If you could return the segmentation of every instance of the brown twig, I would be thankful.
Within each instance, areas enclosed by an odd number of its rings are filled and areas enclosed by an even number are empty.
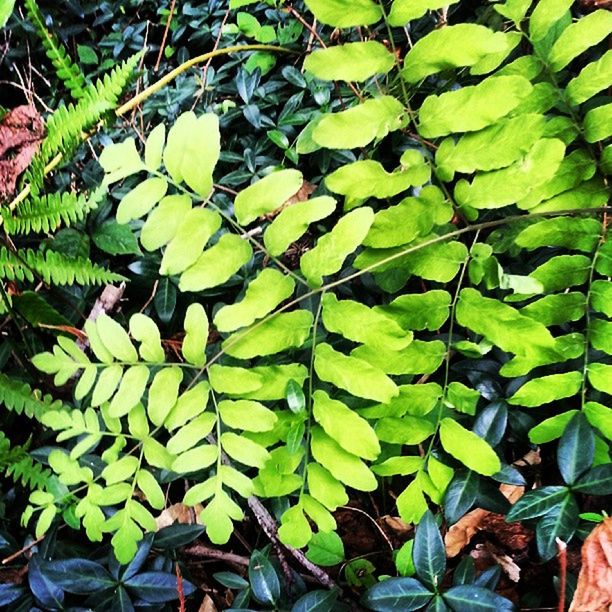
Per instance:
[[[559,538],[555,538],[557,549],[557,556],[559,564],[559,591],[558,612],[564,612],[565,610],[566,591],[567,571],[567,544]]]
[[[163,36],[154,70],[156,73],[159,69],[166,45],[169,31],[174,14],[176,5],[176,0],[171,1],[170,9]]]
[[[196,544],[189,547],[184,550],[186,554],[197,557],[201,557],[221,560],[228,563],[241,566],[248,567],[249,563],[249,558],[244,556],[239,555],[208,547],[200,544]]]
[[[5,565],[13,561],[23,554],[27,552],[42,541],[46,536],[46,534],[44,534],[21,549],[7,557],[2,560],[2,565]]]
[[[177,583],[177,593],[179,601],[179,612],[185,612],[186,610],[185,598],[183,585],[183,581],[178,562],[175,563],[175,568]]]

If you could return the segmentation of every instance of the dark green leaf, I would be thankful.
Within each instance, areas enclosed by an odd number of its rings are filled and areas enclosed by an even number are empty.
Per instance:
[[[488,612],[510,612],[515,609],[514,604],[506,598],[502,597],[487,589],[471,585],[461,585],[452,587],[443,594],[444,599],[455,612]]]
[[[371,610],[382,612],[390,612],[394,611],[403,612],[408,612],[421,609],[431,600],[433,593],[428,590],[416,579],[407,577],[402,577],[398,578],[390,578],[370,588],[364,595],[361,601],[364,606]]]
[[[177,577],[173,574],[157,571],[148,571],[134,576],[124,583],[127,588],[134,592],[137,597],[149,603],[163,603],[168,601],[172,601],[178,598]],[[195,586],[183,578],[182,582],[184,595],[188,596],[195,590]]]
[[[242,589],[248,587],[249,583],[243,578],[237,574],[230,572],[224,571],[226,572],[218,572],[212,575],[214,578],[224,586],[228,588],[235,589]]]
[[[449,524],[457,522],[475,503],[478,491],[478,485],[479,477],[474,471],[458,471],[446,492],[443,504],[445,516]]]
[[[40,560],[38,555],[34,555],[30,560],[28,566],[28,581],[30,589],[35,598],[45,607],[52,610],[63,608],[64,592],[56,582],[46,574],[46,563]]]
[[[258,602],[265,605],[274,606],[280,596],[280,582],[275,570],[268,558],[262,551],[255,550],[251,556],[248,570],[251,587],[253,595]]]
[[[78,594],[91,593],[115,586],[115,581],[105,568],[98,563],[85,559],[74,558],[74,559],[61,560],[49,562],[45,571],[46,575],[65,591]]]
[[[336,588],[332,590],[317,590],[307,593],[298,599],[291,609],[291,612],[331,612],[336,609],[339,592]]]
[[[508,412],[506,403],[502,401],[497,401],[490,404],[483,410],[478,415],[474,424],[473,431],[487,442],[494,447],[503,439],[507,424]]]
[[[573,535],[578,524],[579,516],[579,508],[573,495],[567,495],[559,506],[553,509],[539,520],[536,529],[536,538],[538,551],[543,560],[548,560],[553,558],[557,551],[556,539],[558,538],[565,542],[569,541]]]
[[[164,323],[169,323],[173,316],[177,300],[177,290],[175,285],[167,278],[162,278],[159,282],[154,299],[154,303],[155,309],[160,319]]]
[[[137,240],[135,236],[128,225],[120,224],[113,220],[110,220],[97,227],[92,236],[94,244],[101,250],[112,255],[140,254]]]
[[[417,575],[428,586],[436,589],[440,586],[446,567],[446,558],[444,544],[439,530],[432,513],[428,510],[423,516],[417,526],[413,550],[413,559]]]
[[[612,463],[605,464],[596,466],[581,476],[572,486],[572,491],[593,495],[603,496],[612,494]]]
[[[535,518],[544,515],[554,507],[560,504],[565,497],[569,494],[567,487],[559,486],[547,486],[528,492],[519,499],[509,512],[506,518],[508,522]]]
[[[177,549],[191,542],[201,535],[204,531],[204,527],[200,525],[174,524],[161,529],[156,534],[152,545],[156,548],[167,549]]]
[[[476,576],[476,572],[474,560],[470,555],[465,555],[458,564],[453,575],[453,584],[457,585],[472,584]]]
[[[557,453],[557,460],[560,472],[565,482],[571,485],[593,464],[595,445],[595,439],[593,429],[583,414],[579,411],[572,419],[567,426],[559,442]]]

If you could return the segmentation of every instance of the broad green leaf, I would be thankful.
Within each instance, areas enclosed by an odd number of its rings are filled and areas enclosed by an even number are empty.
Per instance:
[[[158,170],[162,162],[163,151],[166,139],[166,126],[162,123],[160,123],[151,131],[145,142],[145,165],[149,171],[154,172]]]
[[[428,511],[424,515],[418,525],[416,531],[413,548],[413,560],[417,576],[429,587],[436,589],[441,583],[446,567],[446,560],[445,547],[439,530],[432,513]]]
[[[252,327],[237,332],[224,341],[222,347],[226,354],[239,359],[248,359],[258,356],[264,356],[278,353],[287,349],[302,346],[311,333],[313,318],[312,312],[304,310],[297,310],[292,312],[276,314],[263,322],[257,323]]]
[[[392,172],[387,172],[380,162],[372,160],[363,160],[344,165],[327,176],[325,180],[325,185],[330,191],[346,196],[350,199],[366,199],[370,197],[375,197],[381,199],[392,197],[407,190],[411,186],[421,185],[429,180],[431,172],[430,168],[421,156],[417,153],[418,158],[409,166],[403,166]]]
[[[394,320],[405,330],[426,330],[433,331],[439,329],[448,318],[450,309],[451,297],[448,292],[441,290],[431,290],[421,294],[404,294],[395,299],[387,305],[374,307],[375,311],[381,312]]]
[[[169,414],[164,423],[165,428],[170,431],[182,426],[192,418],[198,415],[206,410],[210,388],[209,384],[205,381],[201,381],[192,388],[181,394]]]
[[[577,76],[572,79],[568,84],[566,88],[566,93],[570,102],[575,105],[581,104],[602,90],[607,89],[612,85],[612,50],[608,50],[601,58],[586,65]]]
[[[131,316],[129,323],[130,333],[134,339],[140,342],[139,352],[141,357],[146,361],[154,363],[163,363],[165,360],[165,353],[161,344],[161,338],[159,329],[153,320],[149,317],[141,313],[137,313]]]
[[[221,225],[221,217],[217,212],[202,208],[193,208],[186,213],[174,236],[164,252],[160,268],[160,274],[165,275],[179,274],[187,269],[200,257],[205,246]]]
[[[253,484],[250,478],[232,467],[226,465],[222,465],[219,470],[219,474],[224,486],[230,487],[240,495],[246,498],[253,494]]]
[[[249,564],[249,577],[250,587],[256,600],[268,607],[276,607],[277,602],[280,597],[280,582],[275,569],[268,558],[267,554],[256,550],[251,556]]]
[[[428,342],[415,340],[410,345],[399,351],[394,351],[378,347],[376,348],[366,345],[358,347],[351,352],[352,357],[362,360],[388,374],[396,375],[413,374],[430,374],[436,371],[443,361],[446,353],[446,347],[442,341],[438,340]]]
[[[426,138],[443,136],[456,132],[464,132],[477,131],[490,125],[509,114],[531,92],[532,86],[528,80],[520,76],[489,77],[476,86],[468,86],[458,90],[428,97],[423,103],[419,112],[419,133]]]
[[[238,380],[238,389],[232,395],[238,395],[245,399],[264,401],[284,400],[288,381],[293,380],[301,387],[308,376],[308,370],[303,364],[289,364],[288,365],[268,366],[258,366],[245,371],[254,374],[260,383],[257,389],[248,392],[244,389],[242,379]],[[240,368],[229,368],[240,370]]]
[[[402,103],[392,96],[387,95],[376,98],[369,99],[348,110],[324,115],[313,130],[312,138],[320,146],[331,149],[349,149],[363,147],[375,140],[384,138],[389,133],[401,129],[406,124],[405,109]]]
[[[226,425],[232,428],[253,432],[263,432],[272,430],[279,419],[275,413],[258,402],[246,400],[224,400],[218,403],[218,408],[221,418]]]
[[[557,450],[557,463],[562,477],[566,484],[571,485],[592,466],[595,452],[595,436],[591,425],[582,413],[578,412],[568,424],[559,442]]]
[[[377,465],[373,465],[371,468],[374,473],[382,477],[401,475],[403,476],[415,473],[423,467],[423,460],[421,457],[407,456],[394,456]]]
[[[323,343],[316,346],[314,364],[315,370],[320,379],[333,384],[339,388],[343,389],[356,396],[385,403],[398,395],[399,391],[394,382],[380,370],[374,367],[367,362],[357,358],[345,355],[333,349],[329,344]]]
[[[311,434],[311,449],[313,458],[331,473],[333,477],[348,486],[361,491],[373,491],[378,487],[375,477],[362,460],[343,449],[319,427],[313,427]]]
[[[187,309],[184,323],[185,335],[182,345],[182,352],[183,356],[188,363],[201,367],[206,363],[206,356],[205,352],[209,333],[209,325],[207,315],[202,305],[198,303],[193,303]]]
[[[172,471],[180,474],[196,472],[204,469],[210,466],[217,460],[219,450],[216,445],[208,444],[204,444],[190,449],[184,452],[175,459],[172,465]]]
[[[189,291],[200,291],[223,284],[229,280],[241,267],[249,261],[252,255],[252,248],[248,242],[237,235],[227,233],[222,235],[216,244],[202,253],[193,265],[182,274],[179,285],[179,289],[184,292]]]
[[[532,3],[532,0],[506,0],[505,4],[497,4],[493,7],[498,13],[513,21],[518,26],[522,22]]]
[[[338,534],[334,532],[319,532],[313,536],[306,553],[307,558],[313,563],[323,566],[334,566],[344,561],[345,557],[344,545],[342,540]]]
[[[281,256],[291,244],[303,236],[311,223],[326,218],[335,211],[336,201],[328,196],[321,196],[316,198],[293,204],[282,210],[264,232],[264,245],[272,256]]]
[[[403,330],[393,319],[362,304],[351,300],[338,300],[334,294],[326,293],[322,301],[322,321],[328,331],[339,334],[352,341],[395,350],[400,350],[412,342],[412,334]]]
[[[383,16],[382,10],[378,4],[373,0],[306,0],[306,5],[308,8],[321,23],[338,28],[349,28],[349,27],[370,25],[379,21]]]
[[[528,226],[518,234],[515,240],[516,244],[524,248],[531,250],[542,247],[551,247],[555,246],[592,253],[598,244],[602,229],[602,225],[599,220],[590,218],[582,218],[559,217],[539,221]]]
[[[581,183],[576,187],[563,192],[537,205],[530,209],[530,213],[537,213],[557,211],[564,211],[573,208],[591,208],[606,205],[609,196],[607,189],[599,177],[591,180],[585,181]],[[533,189],[532,195],[539,196],[540,188]],[[519,207],[523,206],[525,200],[518,203]],[[544,187],[553,181],[539,186]]]
[[[592,363],[588,365],[587,372],[588,379],[590,383],[594,388],[607,394],[612,395],[612,365],[600,363]]]
[[[470,612],[512,612],[515,608],[513,602],[499,595],[487,587],[466,584],[454,586],[443,593],[442,597],[443,601],[449,604],[453,610],[470,610]],[[445,604],[445,610],[448,609]]]
[[[311,286],[320,287],[323,282],[323,277],[338,272],[341,268],[345,260],[363,241],[373,223],[374,213],[370,207],[362,207],[346,214],[339,220],[332,230],[320,238],[315,247],[305,253],[302,257],[300,263],[301,270]]]
[[[584,412],[586,417],[591,424],[603,433],[608,440],[612,440],[612,409],[597,402],[587,402],[584,406]]]
[[[459,0],[394,0],[389,13],[388,20],[390,25],[398,27],[403,27],[411,20],[420,18],[429,10],[437,10],[457,3]]]
[[[143,443],[144,456],[146,460],[151,466],[166,470],[171,470],[173,461],[175,460],[175,456],[170,453],[165,446],[153,438],[149,437]]]
[[[559,374],[550,375],[532,379],[522,386],[507,400],[510,404],[528,407],[534,407],[560,399],[573,396],[579,391],[582,384],[582,374],[576,371]]]
[[[180,428],[168,441],[166,445],[167,450],[172,454],[177,455],[190,449],[207,437],[216,423],[216,416],[211,413],[204,413],[195,418],[185,425]]]
[[[150,506],[158,510],[164,509],[165,504],[165,496],[163,491],[154,476],[148,470],[140,469],[136,475],[136,484],[145,496]]]
[[[142,400],[149,378],[149,370],[147,366],[141,365],[137,365],[128,368],[125,373],[122,379],[118,389],[111,402],[109,408],[109,416],[117,418],[124,416]]]
[[[314,523],[319,531],[329,532],[337,530],[337,524],[331,512],[322,504],[311,496],[306,494],[302,494],[301,499],[305,512]]]
[[[377,421],[375,428],[376,434],[381,441],[392,444],[411,445],[415,445],[419,444],[432,435],[435,431],[435,426],[428,420],[423,418],[412,416],[404,416],[400,418],[394,417],[384,417]]]
[[[127,333],[121,325],[102,312],[96,320],[96,326],[98,334],[107,350],[118,360],[126,362],[138,362],[138,354]]]
[[[318,389],[313,395],[313,415],[315,419],[322,427],[326,433],[346,451],[364,459],[373,460],[380,454],[380,447],[377,436],[367,421],[341,402],[330,398],[328,394]]]
[[[612,464],[606,463],[599,465],[588,471],[571,487],[573,491],[600,496],[612,494]]]
[[[538,521],[536,529],[536,539],[538,552],[543,561],[551,560],[558,552],[558,540],[566,542],[572,539],[579,522],[579,508],[574,496],[568,495],[557,508],[548,513]]]
[[[247,225],[261,216],[276,210],[299,191],[303,183],[303,177],[301,171],[290,169],[277,171],[270,174],[241,191],[236,197],[234,207],[236,218],[241,225]]]
[[[231,432],[222,433],[220,440],[223,450],[234,460],[252,467],[263,468],[266,462],[269,458],[269,453],[264,447],[249,439]]]
[[[543,135],[546,121],[544,115],[532,113],[510,118],[505,118],[482,130],[465,134],[457,142],[452,138],[444,139],[436,152],[437,173],[445,178],[452,179],[454,173],[459,172],[469,174],[477,170],[488,171],[504,168],[515,162],[528,152],[532,147]],[[491,147],[491,142],[496,142],[499,146]]]
[[[103,184],[108,185],[121,180],[144,169],[145,168],[138,152],[134,138],[129,138],[120,143],[114,143],[105,147],[100,156],[99,162],[106,173]]]
[[[531,16],[529,23],[529,34],[532,41],[536,42],[544,38],[550,31],[552,26],[562,18],[569,10],[573,3],[573,0],[540,0],[536,5]]]
[[[120,224],[114,220],[110,219],[95,228],[92,238],[95,245],[101,250],[111,255],[118,255],[141,254],[136,238],[129,226]]]
[[[598,252],[595,262],[595,270],[603,276],[612,276],[612,241],[608,240],[602,244]]]
[[[304,61],[304,69],[321,80],[334,81],[338,80],[362,82],[377,74],[385,74],[391,70],[395,63],[395,58],[382,43],[375,41],[365,41],[334,46],[326,49],[318,49],[309,54]]]
[[[131,409],[128,415],[128,429],[131,435],[132,435],[139,440],[143,440],[148,437],[150,431],[148,419],[142,403],[139,403]]]
[[[312,537],[312,529],[300,506],[295,506],[286,510],[281,517],[281,523],[278,530],[278,534],[279,538],[283,544],[297,548],[301,548],[307,545]]]
[[[149,391],[147,411],[151,421],[155,426],[159,426],[163,424],[166,418],[177,401],[180,383],[182,382],[183,374],[181,368],[175,367],[166,367],[159,371],[155,376],[151,384]]]
[[[524,198],[537,186],[553,177],[562,162],[565,152],[565,146],[562,141],[555,139],[541,139],[534,144],[524,158],[503,169],[486,173],[477,174],[470,184],[462,179],[455,188],[455,197],[461,205],[476,208],[496,208],[515,203]]]
[[[154,177],[145,180],[125,195],[122,199],[117,209],[116,218],[118,223],[123,224],[142,217],[148,213],[165,195],[168,188],[168,184],[165,178],[158,177]]]
[[[241,521],[244,515],[240,509],[224,491],[217,492],[213,499],[204,509],[200,514],[200,519],[206,526],[206,533],[213,544],[226,544],[232,534],[234,529],[232,519]]]
[[[104,344],[101,339],[96,323],[89,319],[85,321],[84,328],[87,335],[90,347],[97,359],[98,359],[105,364],[109,364],[113,362],[113,355]]]
[[[584,128],[585,140],[590,143],[594,143],[608,138],[612,133],[612,104],[605,104],[588,111],[584,118]]]
[[[376,405],[369,408],[360,409],[359,413],[366,418],[372,419],[376,419],[387,416],[401,417],[407,414],[414,416],[424,416],[434,409],[442,395],[442,388],[436,383],[423,383],[417,384],[400,385],[399,389],[399,395],[392,399],[390,403]],[[441,350],[445,351],[444,346]]]
[[[477,390],[472,389],[457,381],[453,381],[448,385],[446,401],[456,410],[474,416],[476,413],[476,408],[478,401],[480,398],[480,394]]]
[[[107,485],[111,485],[117,483],[125,481],[135,473],[139,466],[139,461],[137,457],[131,455],[127,455],[105,467],[100,476],[105,479]]]
[[[222,307],[216,314],[214,318],[214,323],[220,332],[227,332],[248,326],[271,312],[281,303],[292,295],[295,288],[295,281],[290,277],[273,268],[264,268],[256,278],[249,283],[244,296],[239,302]]]
[[[506,518],[508,522],[535,518],[543,515],[562,502],[562,501],[569,493],[568,488],[563,486],[547,486],[528,492],[513,505]]]
[[[472,470],[480,474],[490,476],[501,470],[501,463],[497,455],[490,445],[477,435],[467,429],[451,418],[443,418],[440,425],[440,439],[443,447],[447,452]]]
[[[591,319],[589,327],[589,339],[592,347],[609,355],[612,355],[612,321],[608,321],[601,319]]]
[[[344,487],[327,469],[317,463],[310,463],[307,467],[307,475],[308,489],[311,495],[329,509],[333,511],[339,506],[347,504],[349,499]]]
[[[403,522],[417,524],[428,509],[428,506],[422,491],[419,481],[414,479],[396,499],[396,503],[399,515]]]
[[[456,523],[476,502],[479,489],[479,477],[475,472],[468,470],[462,470],[457,473],[448,488],[443,500],[444,513],[447,520],[450,524]]]
[[[154,251],[164,246],[173,239],[186,216],[192,210],[192,202],[190,197],[185,194],[177,194],[163,197],[158,206],[151,212],[142,228],[140,236],[140,241],[144,249],[148,251]]]
[[[491,298],[485,298],[475,289],[468,288],[461,291],[456,314],[458,323],[483,336],[488,340],[503,350],[522,355],[529,354],[538,349],[553,349],[556,341],[545,326],[538,322],[521,314],[515,308]]]
[[[115,364],[106,368],[101,372],[95,387],[94,388],[91,400],[91,405],[95,407],[100,406],[111,398],[116,389],[119,384],[123,374],[123,369],[119,364]]]
[[[15,0],[0,0],[0,28],[4,28],[13,11],[14,6],[15,4]]]
[[[540,282],[546,292],[551,292],[565,289],[572,286],[581,285],[587,281],[591,267],[591,259],[582,255],[560,255],[553,257],[533,271],[530,276]]]
[[[558,71],[564,68],[576,57],[592,46],[597,44],[607,37],[612,31],[612,15],[608,10],[600,9],[586,15],[577,20],[566,28],[555,42],[548,56],[548,62],[554,71]]]
[[[509,47],[506,35],[502,33],[493,31],[482,25],[463,23],[434,30],[414,44],[405,57],[402,73],[402,77],[410,83],[415,83],[430,75],[446,70],[454,68],[474,65],[488,55],[506,51]]]
[[[591,305],[593,309],[606,315],[607,316],[612,318],[612,282],[602,280],[598,280],[592,283],[590,292],[591,296]]]
[[[471,66],[469,71],[471,75],[484,75],[489,74],[496,70],[522,41],[524,36],[519,32],[505,32],[506,47],[501,51],[487,55]],[[495,74],[502,76],[498,73]]]
[[[578,411],[576,409],[567,411],[544,420],[536,426],[530,429],[529,434],[529,440],[534,444],[543,444],[560,438],[569,422]]]
[[[362,598],[362,603],[372,610],[401,610],[406,612],[423,609],[431,600],[434,594],[426,589],[418,580],[408,577],[392,577],[376,584],[368,589]]]

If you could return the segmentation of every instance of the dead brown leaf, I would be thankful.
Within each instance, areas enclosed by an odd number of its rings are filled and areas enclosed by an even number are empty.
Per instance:
[[[0,123],[0,202],[11,197],[15,190],[18,177],[29,165],[39,147],[44,135],[44,125],[42,119],[34,107],[25,105],[14,108],[5,115]]]
[[[163,510],[155,520],[156,524],[158,530],[176,523],[187,524],[202,524],[199,517],[203,507],[199,504],[193,507],[189,507],[181,503],[176,503]]]
[[[205,596],[197,612],[218,612],[218,610],[214,603],[212,599],[209,595],[205,595]]]
[[[296,203],[308,200],[309,196],[316,190],[316,186],[304,180],[299,190],[278,208],[271,212],[263,216],[264,219],[270,221],[286,208]]]
[[[447,556],[450,558],[457,556],[470,541],[475,534],[479,531],[482,521],[490,512],[482,509],[476,509],[469,512],[453,525],[450,528],[445,535],[444,540]]]
[[[608,517],[594,529],[585,541],[582,547],[582,567],[579,575],[577,587],[570,608],[570,612],[609,612],[612,608],[612,517]]]
[[[407,523],[402,520],[401,518],[388,515],[380,517],[379,521],[381,524],[389,529],[396,535],[400,537],[407,536],[413,533],[414,527]]]

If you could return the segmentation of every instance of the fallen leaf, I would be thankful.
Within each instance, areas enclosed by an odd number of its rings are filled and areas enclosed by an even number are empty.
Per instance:
[[[453,525],[449,529],[445,535],[444,540],[447,557],[451,558],[457,556],[470,541],[475,534],[479,531],[482,521],[490,512],[482,509],[476,509],[469,512]]]
[[[582,547],[582,567],[579,574],[577,586],[570,608],[570,612],[608,612],[612,607],[612,517],[607,517],[603,522],[596,526],[586,539]]]
[[[403,521],[401,518],[388,515],[386,515],[380,518],[380,522],[385,526],[391,530],[396,535],[401,537],[410,535],[414,530],[413,526]]]
[[[163,510],[155,520],[156,524],[158,530],[176,523],[187,524],[202,524],[199,517],[203,507],[199,504],[193,507],[187,506],[181,503],[176,503]]]
[[[215,605],[212,599],[209,595],[205,595],[205,596],[197,612],[219,612]]]

